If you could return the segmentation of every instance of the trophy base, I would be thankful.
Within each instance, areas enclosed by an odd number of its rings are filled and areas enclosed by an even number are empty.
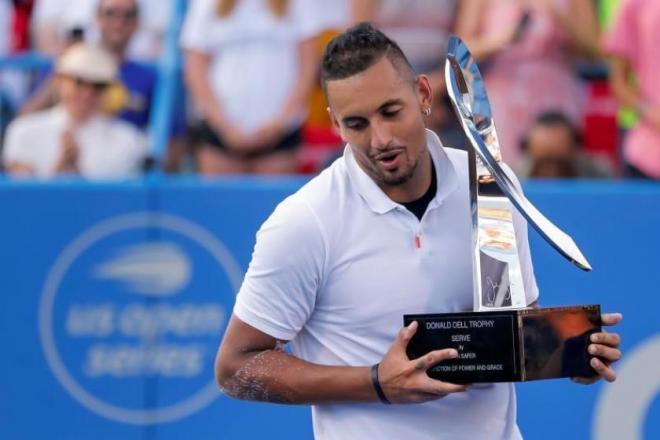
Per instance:
[[[587,352],[590,334],[601,331],[600,305],[586,305],[565,307],[514,309],[497,311],[412,315],[404,315],[404,326],[418,320],[419,328],[407,346],[407,353],[410,359],[414,359],[434,350],[454,347],[459,353],[459,358],[441,362],[427,371],[429,377],[453,383],[512,382],[568,377],[591,377],[597,374],[589,364],[591,356]]]

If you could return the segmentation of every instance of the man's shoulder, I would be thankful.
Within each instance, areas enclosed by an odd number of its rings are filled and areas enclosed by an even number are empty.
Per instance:
[[[469,176],[468,159],[468,154],[466,150],[447,147],[443,147],[443,148],[458,174],[460,180],[466,182]],[[504,162],[499,162],[501,167],[517,187],[521,189],[521,184],[518,176],[508,164]]]
[[[320,209],[326,205],[336,205],[346,194],[352,190],[349,176],[347,171],[344,157],[340,157],[308,182],[295,193],[290,198],[304,200],[312,206]]]
[[[141,146],[147,142],[145,133],[130,123],[116,117],[105,115],[99,115],[96,119],[96,125],[98,128],[93,131],[93,135],[97,137],[102,136],[104,140],[110,142],[117,151],[124,148],[129,149],[135,148],[136,145]]]
[[[467,188],[469,174],[468,159],[468,154],[466,150],[442,146],[442,148],[451,167],[454,171],[457,180],[460,187]]]
[[[57,117],[53,109],[28,114],[17,117],[8,125],[2,155],[6,161],[31,162],[38,159],[43,155],[44,149],[49,149],[55,144],[53,139],[57,139],[60,133],[54,128],[58,126],[56,122]]]
[[[31,130],[37,129],[42,132],[45,127],[52,121],[54,116],[53,109],[50,109],[27,114],[16,117],[8,126],[8,131],[16,133],[25,133],[33,136],[35,132]]]
[[[447,155],[450,161],[456,166],[464,166],[467,171],[468,154],[466,150],[450,147],[442,146],[443,149]]]
[[[341,157],[309,181],[293,194],[282,201],[275,212],[286,213],[299,219],[303,218],[314,219],[315,223],[324,224],[336,220],[334,215],[342,211],[342,207],[351,197],[353,191],[343,157]]]

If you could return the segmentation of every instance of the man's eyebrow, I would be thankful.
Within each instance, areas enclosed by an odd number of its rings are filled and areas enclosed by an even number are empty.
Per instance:
[[[383,110],[388,107],[395,105],[399,105],[403,104],[403,100],[399,98],[394,98],[387,101],[380,106],[379,105],[378,111]]]
[[[391,106],[396,105],[403,105],[403,100],[399,98],[394,98],[386,101],[378,107],[377,111],[381,111]],[[347,116],[342,119],[342,123],[346,125],[350,122],[360,121],[366,119],[364,116],[359,116],[356,115],[352,116]]]

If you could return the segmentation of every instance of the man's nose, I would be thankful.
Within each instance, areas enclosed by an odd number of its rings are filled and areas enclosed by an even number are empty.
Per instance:
[[[381,122],[377,121],[372,123],[371,136],[371,146],[374,148],[382,149],[388,146],[391,142],[392,138],[390,130],[388,124]]]

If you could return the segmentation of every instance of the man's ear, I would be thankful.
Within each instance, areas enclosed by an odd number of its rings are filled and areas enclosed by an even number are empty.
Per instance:
[[[326,110],[332,123],[333,131],[335,133],[341,137],[342,141],[346,142],[343,135],[340,125],[336,117],[336,116],[330,107],[328,106]]]
[[[416,78],[416,90],[419,101],[420,106],[422,109],[427,108],[431,108],[433,101],[433,91],[429,81],[429,79],[426,75],[422,74]]]

